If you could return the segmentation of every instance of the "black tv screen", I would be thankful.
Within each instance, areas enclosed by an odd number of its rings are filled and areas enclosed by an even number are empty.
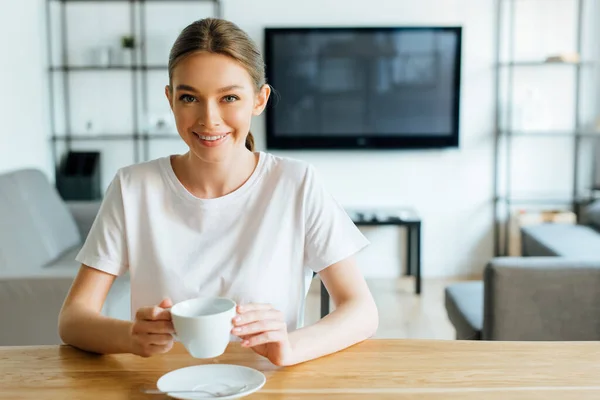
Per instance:
[[[461,49],[461,27],[339,27],[313,28],[265,28],[265,54],[267,81],[275,89],[266,111],[267,148],[276,149],[431,148],[457,147],[459,143],[459,116]]]

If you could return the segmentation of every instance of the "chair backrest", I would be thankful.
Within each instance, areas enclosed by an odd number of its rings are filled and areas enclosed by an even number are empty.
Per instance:
[[[30,169],[24,169],[0,175],[0,271],[38,268],[57,258],[62,253],[81,242],[81,237],[74,219],[56,190],[41,171]]]
[[[570,258],[554,257],[514,257],[512,258],[497,258],[487,265],[484,274],[484,320],[482,336],[483,340],[570,341],[600,340],[600,260],[574,260]]]

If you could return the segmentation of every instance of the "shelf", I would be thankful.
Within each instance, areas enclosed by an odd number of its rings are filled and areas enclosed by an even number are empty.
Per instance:
[[[129,51],[126,58],[115,58],[77,59],[69,57],[67,20],[71,17],[68,10],[74,7],[120,6],[115,13],[120,14],[123,22],[128,21],[129,28],[127,32],[135,33],[136,40],[143,44],[157,39],[149,36],[147,28],[154,22],[145,20],[149,16],[145,10],[162,5],[166,6],[173,5],[206,9],[201,14],[207,17],[222,18],[223,12],[223,0],[45,0],[45,23],[47,43],[46,61],[42,67],[48,75],[50,107],[53,111],[50,116],[50,136],[48,140],[51,148],[54,165],[59,165],[64,152],[83,145],[90,147],[104,147],[112,142],[116,145],[130,147],[135,164],[150,159],[150,142],[161,140],[157,146],[167,145],[181,139],[177,133],[156,130],[156,135],[149,132],[155,130],[139,117],[149,115],[150,102],[148,94],[150,82],[146,79],[156,75],[167,76],[168,66],[165,59],[148,59],[144,48],[137,47]],[[123,125],[121,131],[116,127],[116,131],[96,130],[89,130],[83,127],[68,129],[73,123],[70,97],[71,89],[70,73],[83,79],[110,78],[121,77],[131,81],[130,90],[131,108],[133,112],[132,123]],[[107,14],[104,23],[110,24],[113,18]],[[177,29],[177,23],[170,23],[172,29]],[[67,128],[56,128],[61,120],[60,125]],[[54,103],[58,103],[60,108],[55,107]],[[53,27],[59,31],[54,33]]]
[[[74,66],[54,66],[49,68],[50,71],[60,71],[64,72],[71,71],[121,71],[144,70],[168,70],[168,66],[154,65],[146,65],[124,66],[115,65],[113,66]]]
[[[567,204],[571,204],[575,202],[579,202],[583,201],[587,198],[583,196],[575,197],[575,198],[562,195],[550,195],[546,196],[542,195],[533,195],[529,197],[510,197],[510,198],[503,196],[496,197],[495,202],[502,202],[506,203],[510,205],[544,205]]]
[[[106,3],[110,2],[125,3],[135,2],[140,3],[165,2],[165,0],[48,0],[49,2],[72,3]],[[221,0],[167,0],[171,3],[183,2],[208,3],[217,3]]]
[[[180,135],[178,134],[175,133],[171,134],[148,134],[144,135],[144,139],[152,139],[169,140],[173,140],[177,139],[178,140],[182,140]]]
[[[581,131],[539,131],[532,131],[510,130],[505,129],[499,131],[500,135],[506,135],[522,137],[542,137],[546,138],[551,137],[583,137],[600,138],[600,132],[588,131],[585,130]]]
[[[77,134],[75,135],[57,135],[50,138],[54,141],[107,141],[124,140],[128,140],[139,139],[142,135],[126,134],[107,134],[87,135],[83,135]]]
[[[177,134],[141,134],[104,134],[88,135],[82,134],[68,135],[56,135],[51,138],[54,141],[103,141],[126,140],[131,140],[135,139],[140,140],[149,140],[153,139],[166,140],[181,140],[181,137]]]
[[[506,62],[502,62],[498,63],[498,67],[525,67],[548,66],[558,67],[563,66],[593,66],[596,64],[593,62],[589,62],[585,61],[581,62],[549,62],[541,60],[542,61],[526,61]]]

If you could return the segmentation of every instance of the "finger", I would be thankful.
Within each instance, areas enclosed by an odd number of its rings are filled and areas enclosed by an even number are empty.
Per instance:
[[[173,303],[171,299],[167,297],[168,298],[163,299],[159,305],[158,306],[158,307],[163,308],[169,308],[173,306]]]
[[[250,311],[269,310],[274,308],[271,304],[257,303],[247,303],[249,304],[238,305],[236,310],[240,313],[244,313]]]
[[[174,333],[174,328],[172,322],[168,321],[147,321],[144,320],[136,322],[133,329],[134,333],[145,334],[167,334]]]
[[[158,307],[155,307],[153,311],[152,318],[151,320],[155,321],[162,320],[167,321],[171,321],[171,313],[170,309],[166,309]]]
[[[136,320],[171,320],[170,308],[172,304],[171,300],[167,298],[162,301],[158,306],[144,307],[139,308],[136,313]],[[169,307],[162,307],[167,306]]]
[[[278,331],[272,331],[266,332],[248,337],[242,341],[241,345],[245,347],[252,347],[264,344],[271,343],[279,342],[283,340],[286,333],[280,330]]]
[[[164,345],[152,345],[149,347],[158,353],[164,353],[169,351],[173,347],[174,343],[172,342],[171,342]]]
[[[266,320],[283,320],[283,315],[279,310],[269,309],[271,310],[266,310],[252,311],[246,312],[235,317],[233,321],[234,326],[240,326],[259,321]]]
[[[167,352],[172,349],[173,345],[171,342],[170,344],[160,345],[148,345],[144,347],[143,355],[146,357],[149,357],[153,355],[166,353]]]
[[[232,329],[232,333],[238,336],[243,335],[253,335],[255,334],[270,331],[285,330],[287,327],[284,321],[278,320],[263,320],[260,321],[236,327]]]
[[[146,320],[150,321],[159,320],[171,320],[171,315],[170,310],[161,308],[162,307],[154,306],[152,307],[144,307],[139,309],[136,313],[136,320]]]
[[[165,334],[146,334],[143,339],[146,345],[164,346],[169,344],[173,341],[173,337],[171,335]]]
[[[137,310],[135,319],[138,320],[149,320],[153,312],[153,307],[142,307]]]

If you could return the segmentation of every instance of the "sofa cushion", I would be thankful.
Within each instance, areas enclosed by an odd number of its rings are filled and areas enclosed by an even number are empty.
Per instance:
[[[445,305],[448,316],[456,331],[456,338],[460,340],[480,340],[483,327],[483,319],[484,287],[482,281],[474,281],[470,282],[462,282],[449,285],[445,290]]]
[[[15,270],[25,271],[39,268],[53,258],[49,251],[44,236],[40,234],[38,227],[30,210],[23,201],[21,192],[12,176],[8,174],[0,175],[0,273]]]
[[[81,263],[77,262],[75,258],[79,251],[81,247],[79,245],[71,248],[66,251],[58,257],[45,265],[43,265],[47,268],[51,268],[72,269],[76,270],[80,267]]]
[[[67,206],[42,172],[34,169],[24,169],[8,174],[16,187],[21,202],[20,206],[24,208],[29,215],[30,219],[35,227],[35,234],[41,238],[48,257],[47,262],[57,258],[68,249],[80,244],[82,239],[75,221]]]
[[[66,204],[77,225],[80,235],[84,240],[88,235],[99,211],[102,201],[67,201]]]
[[[522,227],[523,255],[530,256],[553,256],[583,258],[600,259],[600,233],[589,227],[581,225],[554,223],[543,224]]]

